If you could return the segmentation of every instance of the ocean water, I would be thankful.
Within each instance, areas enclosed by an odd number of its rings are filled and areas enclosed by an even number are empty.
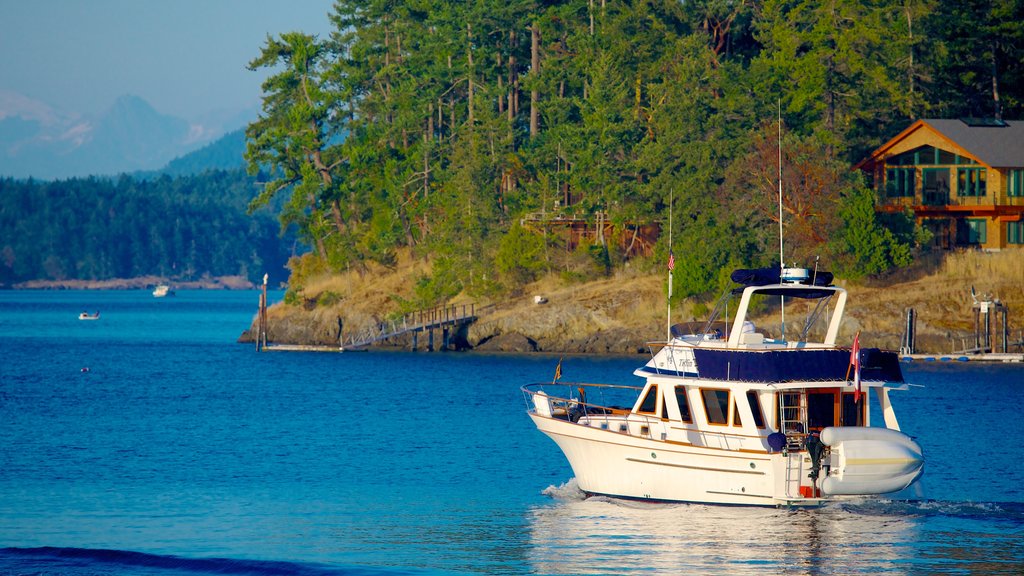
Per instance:
[[[90,575],[297,574],[840,574],[867,573],[1024,574],[1024,468],[1020,464],[1024,434],[1024,365],[905,364],[906,379],[923,387],[893,394],[900,424],[922,444],[928,463],[923,481],[896,497],[801,510],[650,504],[582,497],[559,450],[526,418],[521,384],[551,380],[558,357],[416,352],[316,353],[260,353],[234,341],[253,319],[258,299],[256,292],[181,291],[173,298],[155,299],[147,292],[0,292],[0,574]],[[568,357],[563,362],[563,380],[638,384],[631,371],[644,359]],[[78,321],[78,313],[101,311],[99,322]]]

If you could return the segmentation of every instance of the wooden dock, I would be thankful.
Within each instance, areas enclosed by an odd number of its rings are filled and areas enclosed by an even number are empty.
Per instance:
[[[1005,363],[1019,363],[1024,362],[1024,354],[1018,353],[995,353],[973,354],[952,353],[950,354],[900,354],[900,360],[904,362],[972,362]]]
[[[407,336],[411,339],[411,350],[416,351],[420,345],[419,338],[422,333],[426,333],[427,340],[425,350],[450,350],[453,336],[459,329],[477,320],[475,303],[460,305],[449,305],[420,310],[406,314],[399,319],[381,323],[374,327],[364,329],[348,336],[342,335],[339,339],[339,344],[335,346],[317,345],[264,344],[261,350],[270,351],[356,352],[364,351],[369,347],[382,342]],[[439,332],[440,346],[435,346],[435,332]]]

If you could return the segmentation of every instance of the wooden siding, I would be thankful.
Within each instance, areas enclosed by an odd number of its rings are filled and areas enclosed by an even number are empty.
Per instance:
[[[913,211],[919,224],[928,219],[933,229],[941,230],[944,237],[935,239],[939,245],[949,248],[971,244],[957,244],[957,221],[981,219],[986,221],[984,242],[979,246],[984,249],[997,250],[1007,247],[1007,223],[1021,220],[1024,216],[1024,197],[1009,197],[1008,192],[1008,170],[1021,167],[993,167],[924,122],[919,120],[874,152],[855,167],[872,174],[878,203],[877,210],[884,212]],[[923,164],[892,166],[888,165],[889,159],[924,146],[931,146],[971,160],[977,164]],[[887,190],[887,172],[888,168],[914,169],[913,196],[889,197]],[[985,169],[986,191],[984,196],[966,195],[960,188],[959,169]],[[948,170],[948,197],[940,196],[925,198],[924,169]],[[1024,157],[1020,163],[1024,168]],[[966,223],[960,222],[961,229]]]

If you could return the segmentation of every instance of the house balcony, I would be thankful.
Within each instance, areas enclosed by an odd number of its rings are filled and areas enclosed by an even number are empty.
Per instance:
[[[890,213],[911,210],[919,218],[937,217],[982,216],[994,217],[1020,215],[1024,212],[1024,197],[1013,197],[1000,199],[998,203],[991,196],[974,196],[958,197],[947,192],[931,191],[924,191],[913,197],[884,197],[879,199],[877,206],[878,211]]]

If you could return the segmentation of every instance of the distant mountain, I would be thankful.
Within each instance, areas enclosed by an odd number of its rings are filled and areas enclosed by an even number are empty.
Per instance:
[[[190,123],[182,119],[157,112],[144,100],[136,96],[122,96],[104,113],[94,118],[60,112],[42,103],[10,91],[0,90],[0,175],[18,178],[32,177],[45,180],[78,176],[115,174],[160,169],[175,158],[179,158],[215,140],[224,133],[225,127]],[[226,127],[234,130],[245,123],[237,115],[229,121],[243,123]]]
[[[161,173],[176,176],[199,174],[208,170],[230,170],[243,167],[245,163],[243,156],[245,149],[245,134],[244,129],[238,129],[229,133],[199,149],[174,159],[158,172]]]

